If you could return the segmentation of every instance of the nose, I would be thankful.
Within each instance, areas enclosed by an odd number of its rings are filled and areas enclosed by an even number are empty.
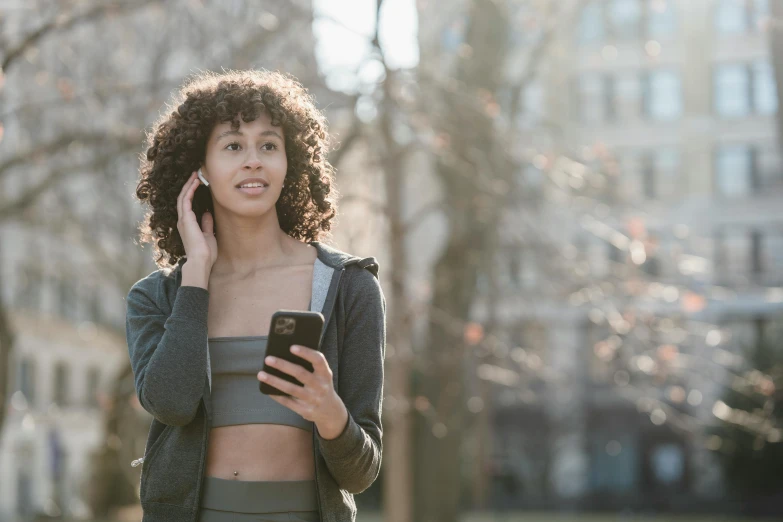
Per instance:
[[[243,168],[253,170],[258,168],[263,164],[260,160],[258,151],[251,148],[248,152],[244,163]]]

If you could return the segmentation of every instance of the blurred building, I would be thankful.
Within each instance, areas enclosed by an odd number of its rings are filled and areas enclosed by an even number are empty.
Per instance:
[[[17,258],[5,254],[3,261],[3,280],[15,282],[2,287],[4,303],[16,303],[10,315],[17,335],[11,367],[6,416],[0,439],[0,520],[26,519],[36,514],[65,515],[79,518],[89,516],[89,509],[85,500],[91,453],[105,444],[103,403],[113,379],[124,363],[123,338],[116,332],[99,325],[105,313],[100,296],[76,285],[75,279],[63,277],[59,271],[19,264]],[[27,240],[20,228],[7,226],[2,228],[3,252],[12,244],[26,244]]]
[[[507,245],[498,261],[501,295],[486,299],[475,315],[479,321],[489,316],[492,308],[503,323],[509,368],[523,368],[519,389],[496,386],[491,466],[495,475],[487,501],[494,507],[576,506],[711,509],[727,497],[715,457],[721,441],[705,435],[705,428],[716,421],[713,410],[731,366],[741,360],[743,349],[769,333],[771,318],[783,311],[783,176],[777,143],[775,118],[778,102],[767,34],[768,0],[588,0],[571,21],[566,14],[578,2],[557,2],[558,27],[535,80],[522,93],[521,111],[503,118],[519,132],[518,155],[530,164],[519,175],[531,197],[510,219]],[[422,56],[423,66],[448,76],[464,42],[468,14],[455,7],[445,16],[438,2],[421,1],[421,40],[435,43],[444,56]],[[510,2],[511,50],[507,74],[510,85],[524,73],[527,54],[545,29],[533,8],[547,2]],[[499,101],[507,111],[512,92],[505,91]],[[569,291],[566,276],[574,281]]]

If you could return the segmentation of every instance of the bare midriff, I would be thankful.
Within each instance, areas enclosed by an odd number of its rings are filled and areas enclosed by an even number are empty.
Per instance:
[[[272,314],[280,309],[308,310],[312,289],[313,265],[317,254],[314,247],[302,244],[298,254],[300,260],[285,266],[266,268],[244,279],[210,275],[208,326],[209,337],[267,336]],[[310,480],[315,478],[315,469],[312,440],[312,432],[293,426],[277,424],[243,424],[213,428],[210,432],[205,475],[225,479],[247,481],[267,481]]]
[[[249,481],[309,480],[316,478],[313,458],[312,433],[296,427],[276,424],[246,424],[211,428],[206,467],[206,475],[225,479]]]

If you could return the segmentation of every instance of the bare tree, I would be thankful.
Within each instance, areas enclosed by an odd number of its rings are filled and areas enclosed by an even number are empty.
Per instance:
[[[497,252],[496,238],[504,206],[501,196],[513,173],[497,147],[490,101],[502,83],[508,48],[509,29],[505,2],[479,1],[470,4],[465,42],[470,54],[457,62],[454,78],[461,89],[455,92],[442,92],[443,102],[433,116],[444,137],[443,147],[435,168],[448,206],[444,209],[449,225],[446,244],[433,269],[432,317],[444,312],[448,317],[468,322],[481,266],[491,263]],[[464,375],[465,331],[449,322],[431,320],[421,360],[417,362],[416,396],[421,414],[415,418],[415,486],[414,519],[445,521],[457,519],[460,510],[461,486],[460,454],[464,424]],[[434,415],[429,415],[430,404]]]

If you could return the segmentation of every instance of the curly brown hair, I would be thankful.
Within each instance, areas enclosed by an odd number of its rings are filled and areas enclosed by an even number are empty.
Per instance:
[[[155,262],[161,268],[174,265],[186,253],[177,227],[177,198],[186,181],[205,161],[207,140],[214,126],[230,121],[234,130],[240,127],[239,117],[248,122],[255,120],[262,110],[268,110],[273,125],[283,125],[287,169],[284,187],[275,205],[281,229],[292,237],[307,241],[322,241],[328,237],[336,211],[337,190],[333,187],[334,170],[325,157],[331,144],[326,117],[316,108],[313,97],[291,74],[262,69],[230,70],[220,73],[208,71],[198,73],[188,78],[176,92],[168,108],[171,112],[160,117],[148,134],[146,156],[141,156],[140,179],[136,188],[136,198],[152,207],[139,227],[140,243],[153,243],[155,247]],[[215,217],[210,190],[200,185],[193,198],[193,210],[200,224],[203,213],[209,211]]]

